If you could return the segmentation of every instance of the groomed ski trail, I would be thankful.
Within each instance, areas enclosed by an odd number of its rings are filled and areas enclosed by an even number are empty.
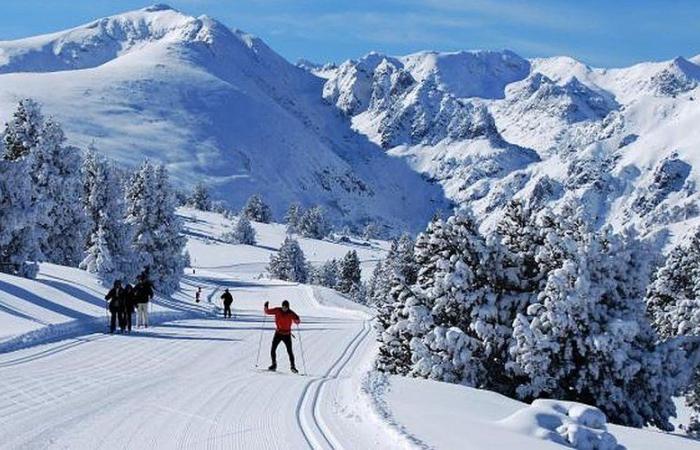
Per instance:
[[[321,305],[311,288],[303,285],[257,280],[242,281],[220,273],[188,278],[189,282],[201,283],[212,297],[228,287],[234,296],[235,321],[204,317],[167,322],[127,335],[90,334],[0,355],[0,434],[3,438],[1,448],[75,448],[79,449],[148,448],[265,449],[290,448],[337,449],[401,447],[358,398],[359,385],[373,341],[368,313]],[[261,366],[267,366],[274,324],[270,317],[264,320],[261,309],[265,300],[275,306],[287,298],[302,318],[302,333],[308,376],[273,376],[253,370],[262,327]],[[278,350],[278,370],[287,373],[290,367],[282,345]],[[298,335],[293,344],[299,369],[303,367]]]

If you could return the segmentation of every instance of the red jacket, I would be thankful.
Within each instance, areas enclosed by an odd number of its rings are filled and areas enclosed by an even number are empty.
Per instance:
[[[291,334],[292,323],[300,324],[300,319],[298,315],[290,309],[286,312],[283,311],[281,307],[269,308],[266,305],[264,309],[265,314],[271,315],[275,316],[276,329],[277,333],[287,335]]]

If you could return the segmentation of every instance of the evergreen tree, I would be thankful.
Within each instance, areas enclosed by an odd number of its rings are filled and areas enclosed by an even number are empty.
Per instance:
[[[292,202],[289,206],[284,218],[287,228],[287,233],[294,233],[298,232],[298,228],[300,220],[304,213],[304,210],[299,202]]]
[[[380,235],[380,229],[379,225],[375,222],[368,222],[365,226],[363,230],[362,237],[366,240],[377,239]]]
[[[195,185],[190,199],[189,204],[196,209],[203,211],[210,211],[212,207],[212,203],[210,193],[207,187],[201,182],[200,182]]]
[[[155,167],[147,160],[132,178],[126,194],[127,204],[127,222],[133,226],[135,231],[133,246],[136,252],[137,266],[150,269],[150,278],[157,290],[166,295],[173,293],[178,287],[186,261],[184,251],[186,240],[181,234],[182,228],[181,220],[176,214],[176,200],[174,192],[170,185],[167,171],[163,165]]]
[[[263,200],[259,194],[253,194],[248,200],[241,212],[242,215],[253,221],[264,223],[270,223],[272,219],[272,214],[270,208]]]
[[[41,206],[42,212],[37,227],[40,249],[45,259],[50,262],[63,265],[77,267],[81,260],[87,224],[87,220],[81,202],[82,181],[80,175],[82,159],[78,149],[65,144],[65,137],[60,125],[49,118],[43,126],[34,154],[32,176],[36,200]]]
[[[223,237],[227,242],[238,244],[252,245],[256,245],[256,233],[247,217],[241,215],[236,222],[234,229],[230,232],[226,233]]]
[[[39,105],[32,99],[25,99],[20,101],[16,110],[13,114],[12,119],[6,123],[3,135],[4,153],[4,158],[8,160],[16,160],[27,156],[35,148],[38,143],[43,123],[43,117],[41,113]]]
[[[283,280],[304,283],[308,280],[308,265],[304,254],[298,242],[288,235],[276,255],[271,255],[268,270],[271,276]]]
[[[14,275],[32,278],[37,274],[38,266],[32,261],[35,253],[34,224],[36,219],[32,196],[32,188],[29,170],[30,161],[25,158],[14,160],[0,160],[0,271]]]
[[[106,221],[102,220],[98,226],[98,230],[92,238],[93,243],[88,249],[81,265],[85,270],[96,275],[101,280],[106,283],[120,278],[118,270],[115,266],[115,259],[113,258],[109,249],[110,246],[107,239],[107,234],[103,225]]]
[[[374,268],[368,284],[368,303],[376,307],[379,313],[377,317],[382,330],[386,328],[388,321],[388,314],[386,317],[381,315],[381,307],[389,299],[391,276],[391,269],[385,259],[377,263]]]
[[[672,340],[677,337],[690,336],[700,336],[700,227],[692,232],[678,245],[670,251],[664,263],[656,272],[647,292],[646,299],[646,307],[654,327],[663,339]],[[700,370],[696,369],[694,375],[687,392],[686,403],[692,409],[691,420],[687,430],[689,434],[700,437]]]
[[[320,267],[313,272],[312,283],[330,288],[334,288],[337,286],[339,277],[339,267],[336,259],[332,259],[327,261]]]
[[[318,239],[322,239],[328,235],[329,228],[322,209],[320,206],[315,206],[306,210],[302,215],[297,224],[297,231],[302,235],[309,238]]]
[[[87,234],[86,255],[79,267],[96,274],[104,285],[111,286],[115,279],[132,279],[138,272],[135,261],[135,255],[132,248],[133,228],[124,221],[126,215],[123,190],[113,168],[107,160],[96,152],[95,148],[90,148],[85,157],[82,168],[83,188],[82,200],[85,213],[88,218],[89,230]]]
[[[349,250],[340,263],[340,274],[337,289],[341,292],[346,293],[350,293],[356,286],[360,284],[361,276],[361,271],[360,262],[356,250]]]
[[[490,377],[499,369],[493,360],[498,360],[497,348],[501,346],[504,332],[499,326],[497,298],[493,290],[493,278],[496,274],[491,250],[487,245],[486,239],[479,233],[477,224],[470,211],[463,210],[448,219],[443,226],[437,220],[434,234],[420,237],[416,245],[416,258],[421,268],[417,278],[423,300],[408,312],[408,320],[415,330],[410,342],[414,375],[475,386],[488,386]]]
[[[667,419],[674,411],[672,396],[687,379],[686,371],[681,368],[686,362],[683,351],[677,347],[656,344],[656,338],[645,316],[641,299],[650,273],[648,249],[641,244],[633,233],[614,235],[609,227],[594,233],[584,221],[566,211],[556,219],[558,232],[549,232],[538,258],[558,268],[549,271],[537,303],[530,305],[525,315],[519,315],[514,326],[513,367],[528,378],[517,390],[522,398],[534,398],[545,395],[592,404],[600,408],[615,422],[638,427],[650,424],[667,430],[671,426]]]
[[[17,275],[31,278],[35,277],[38,270],[36,261],[42,258],[40,246],[43,230],[37,228],[37,223],[44,223],[47,211],[47,204],[41,200],[39,188],[35,185],[32,175],[34,171],[35,152],[43,123],[43,119],[38,104],[30,99],[21,100],[10,121],[6,123],[2,138],[3,148],[3,157],[7,162],[2,169],[4,189],[0,190],[3,212],[7,221],[1,225],[2,243],[0,243],[0,270]]]

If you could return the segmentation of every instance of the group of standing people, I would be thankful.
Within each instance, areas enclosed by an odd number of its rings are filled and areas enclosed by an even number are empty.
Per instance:
[[[137,277],[137,283],[133,286],[128,283],[123,286],[121,280],[115,280],[113,286],[105,297],[111,317],[110,324],[110,333],[114,333],[118,324],[122,333],[127,333],[131,332],[132,326],[132,317],[135,311],[137,312],[137,327],[148,327],[148,303],[154,296],[153,286],[148,277],[148,271],[146,270]]]

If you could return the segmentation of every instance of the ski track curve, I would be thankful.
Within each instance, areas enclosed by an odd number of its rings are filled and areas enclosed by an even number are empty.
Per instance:
[[[128,335],[95,333],[37,345],[0,355],[0,435],[7,436],[0,448],[45,448],[110,449],[114,448],[241,449],[311,448],[318,449],[369,448],[351,436],[346,427],[337,435],[334,413],[325,406],[329,392],[337,391],[336,384],[352,370],[371,333],[369,318],[345,315],[341,308],[321,306],[310,288],[303,285],[261,281],[236,285],[227,274],[220,279],[234,294],[240,317],[235,321],[225,320],[202,311],[198,317],[191,314]],[[297,357],[304,365],[305,376],[300,377],[285,373],[285,366],[276,374],[262,373],[254,369],[260,335],[264,337],[261,355],[265,356],[275,324],[261,314],[262,304],[266,299],[275,304],[290,298],[303,320],[305,362],[299,344],[295,343]],[[216,280],[188,278],[212,290],[212,297],[221,289]],[[278,351],[281,364],[286,360],[283,347]],[[355,434],[362,436],[367,430],[362,429]]]

